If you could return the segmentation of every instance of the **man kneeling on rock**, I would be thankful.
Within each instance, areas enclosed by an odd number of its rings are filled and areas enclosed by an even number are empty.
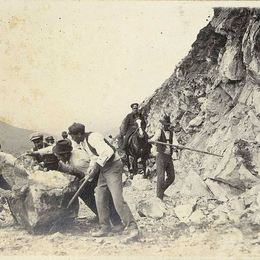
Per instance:
[[[86,133],[84,124],[75,123],[68,128],[70,135],[75,142],[80,145],[82,149],[89,155],[93,166],[91,167],[89,172],[91,177],[95,178],[99,173],[96,191],[96,199],[99,222],[101,227],[98,232],[93,233],[93,236],[107,236],[111,228],[109,220],[109,191],[111,194],[116,210],[126,227],[127,239],[136,239],[139,235],[137,225],[128,205],[124,200],[123,195],[122,178],[123,166],[119,156],[108,141],[99,133],[91,132]]]

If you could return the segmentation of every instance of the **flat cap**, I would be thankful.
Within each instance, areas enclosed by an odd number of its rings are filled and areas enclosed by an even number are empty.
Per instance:
[[[52,136],[48,136],[44,139],[47,140],[54,140],[54,137]]]
[[[70,135],[72,134],[76,134],[80,133],[84,134],[85,132],[85,125],[84,125],[80,123],[73,123],[72,125],[68,127],[68,130]]]
[[[30,136],[30,141],[38,140],[39,139],[43,139],[43,134],[36,132],[34,134],[33,132]]]

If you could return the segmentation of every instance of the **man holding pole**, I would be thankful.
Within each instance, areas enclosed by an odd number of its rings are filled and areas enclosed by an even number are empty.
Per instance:
[[[175,178],[175,174],[172,157],[173,151],[174,151],[174,147],[170,145],[165,144],[173,144],[174,133],[172,129],[170,129],[171,122],[169,116],[165,115],[161,121],[162,127],[158,130],[150,141],[151,143],[155,142],[157,149],[156,161],[157,183],[157,197],[163,201],[164,193],[169,186],[174,182]],[[165,171],[167,176],[165,180]]]

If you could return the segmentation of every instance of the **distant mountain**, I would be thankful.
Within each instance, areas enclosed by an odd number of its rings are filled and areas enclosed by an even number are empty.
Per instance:
[[[10,125],[6,123],[0,121],[0,143],[4,152],[10,153],[16,156],[18,156],[32,147],[32,145],[29,140],[29,136],[33,131],[16,127]]]

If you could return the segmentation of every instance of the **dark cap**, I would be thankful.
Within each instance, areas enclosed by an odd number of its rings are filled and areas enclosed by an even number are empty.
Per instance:
[[[37,133],[32,133],[30,136],[30,141],[38,140],[39,139],[43,139],[43,134],[36,132]]]
[[[53,140],[54,142],[54,137],[52,136],[48,136],[44,139],[47,141],[48,140]]]
[[[84,134],[85,132],[85,126],[83,124],[79,123],[74,123],[69,127],[68,128],[70,136],[72,134],[76,134],[80,133]]]
[[[139,104],[138,103],[134,103],[129,106],[132,108],[134,108],[136,105],[138,108]]]
[[[55,153],[58,154],[62,154],[71,152],[73,148],[72,147],[71,142],[68,140],[62,139],[64,140],[61,140],[57,141],[56,145],[54,146],[52,150],[54,154]]]
[[[171,125],[170,116],[166,115],[164,115],[163,119],[159,121],[164,125]]]

